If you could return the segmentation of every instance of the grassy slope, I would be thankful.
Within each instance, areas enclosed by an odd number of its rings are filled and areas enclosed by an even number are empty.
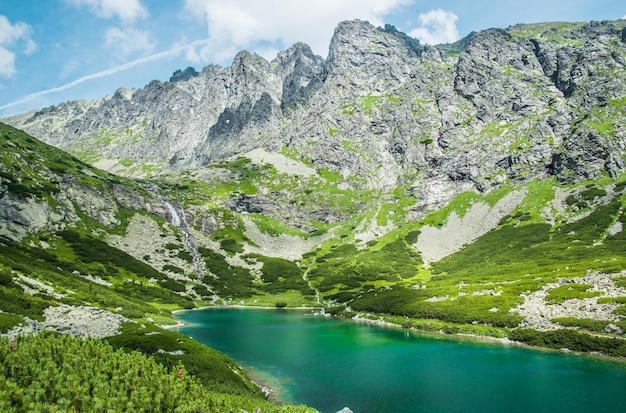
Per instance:
[[[139,349],[170,369],[180,362],[205,388],[240,396],[219,396],[214,402],[250,409],[260,405],[258,390],[236,373],[236,367],[222,355],[177,334],[160,329],[147,321],[171,322],[171,310],[208,303],[180,292],[190,287],[209,298],[209,287],[224,299],[261,304],[284,302],[291,306],[315,304],[318,298],[336,314],[375,313],[401,325],[436,331],[484,334],[515,339],[539,346],[626,355],[623,340],[594,335],[605,331],[606,321],[568,317],[554,320],[573,329],[546,333],[516,328],[522,317],[508,311],[522,302],[521,294],[536,291],[562,277],[571,279],[593,271],[617,273],[626,269],[626,234],[622,231],[611,235],[608,229],[618,223],[625,224],[623,178],[600,180],[577,185],[560,185],[551,180],[526,183],[528,194],[523,203],[494,229],[460,251],[426,267],[413,247],[422,225],[442,226],[453,211],[462,217],[470,204],[483,200],[493,206],[494,199],[518,187],[500,188],[497,194],[462,193],[441,211],[435,211],[419,223],[405,219],[414,201],[401,187],[386,195],[368,190],[338,189],[344,178],[329,170],[318,170],[318,175],[305,179],[280,173],[269,165],[256,165],[243,158],[207,167],[207,175],[220,171],[208,180],[187,172],[158,180],[163,195],[194,211],[198,222],[207,217],[217,217],[218,227],[206,236],[212,242],[201,245],[202,258],[210,273],[201,284],[173,261],[166,268],[152,268],[144,256],[132,256],[104,242],[109,234],[123,234],[133,214],[144,214],[163,226],[162,218],[118,207],[117,227],[105,227],[76,206],[80,221],[74,226],[32,234],[20,242],[0,239],[0,332],[24,322],[24,317],[40,320],[46,306],[62,304],[88,304],[115,311],[142,323],[125,325],[122,334],[108,340],[116,349]],[[136,182],[107,174],[0,123],[0,194],[47,203],[53,210],[62,208],[57,199],[64,180],[70,179],[108,194],[114,184],[144,191]],[[304,238],[332,232],[332,236],[296,262],[243,252],[248,240],[240,217],[228,203],[236,198],[265,195],[286,208],[277,208],[269,215],[252,215],[262,232],[272,235],[288,234]],[[611,137],[620,119],[625,100],[613,99],[608,106],[596,110],[583,121],[601,134]],[[551,290],[549,298],[553,303],[593,296],[584,284]],[[31,296],[16,282],[21,274],[51,286],[57,295],[42,290]],[[367,243],[355,238],[357,229],[374,225],[391,227]],[[597,301],[621,304],[614,312],[623,319],[614,323],[626,330],[626,297],[599,297]],[[553,32],[540,25],[511,28],[513,36],[532,37],[535,29],[545,35]],[[551,204],[558,189],[567,192],[566,213],[555,212]],[[190,260],[179,235],[177,243],[166,246],[174,256]],[[112,284],[108,288],[72,274],[90,274]],[[186,352],[181,357],[158,353],[158,349]],[[552,210],[553,220],[545,221],[544,210]],[[16,397],[10,381],[0,381]],[[377,103],[363,100],[363,111]],[[174,273],[189,277],[174,280],[168,277]],[[68,396],[58,406],[65,406],[74,400]],[[233,264],[235,257],[244,260],[248,265]],[[499,294],[472,294],[495,289]],[[626,286],[625,279],[617,277],[616,284]],[[283,153],[303,162],[287,150]],[[260,271],[250,271],[258,263]]]
[[[491,205],[515,188],[506,186],[488,194],[462,193],[441,211],[435,211],[420,222],[406,221],[406,213],[413,203],[401,187],[387,195],[365,190],[336,189],[343,178],[324,170],[304,181],[278,172],[270,165],[257,165],[244,158],[235,160],[208,167],[210,179],[200,179],[189,173],[162,178],[159,184],[167,198],[180,200],[185,208],[218,216],[221,221],[210,237],[220,248],[200,246],[200,252],[210,276],[205,277],[205,284],[225,300],[252,304],[285,303],[291,306],[314,305],[318,297],[325,305],[387,315],[391,320],[425,329],[507,336],[523,317],[508,311],[522,302],[521,294],[536,291],[561,277],[580,277],[590,270],[615,273],[625,269],[623,231],[610,236],[607,229],[618,221],[623,223],[624,185],[620,181],[606,178],[584,184],[564,186],[551,180],[526,183],[527,198],[494,229],[460,251],[426,267],[413,247],[422,225],[442,226],[453,212],[462,217],[472,204],[483,201]],[[70,289],[74,294],[58,299],[42,294],[30,297],[19,288],[2,287],[0,292],[15,310],[0,315],[0,322],[9,327],[20,321],[19,315],[38,318],[46,306],[58,303],[75,304],[85,302],[111,310],[121,307],[123,315],[145,321],[147,317],[167,321],[173,308],[192,308],[197,300],[171,291],[181,289],[192,281],[172,280],[143,261],[108,245],[93,236],[95,223],[86,218],[78,228],[30,237],[28,246],[5,240],[0,263],[8,275],[13,270],[50,282],[60,294]],[[310,233],[294,227],[291,214],[278,207],[271,216],[257,214],[254,219],[261,230],[273,236],[285,233],[303,238],[332,231],[333,236],[296,262],[243,252],[245,244],[251,245],[239,215],[230,209],[227,202],[242,196],[261,196],[269,191],[277,204],[296,205],[301,217],[296,223]],[[355,238],[355,230],[371,222],[381,226],[394,224],[385,234],[365,243]],[[560,320],[566,325],[597,332],[607,324],[587,320]],[[112,283],[112,288],[103,287],[78,277],[67,277],[73,271],[97,276]],[[565,215],[556,212],[552,203],[558,189],[569,194],[564,203]],[[320,207],[339,220],[324,222],[317,220]],[[260,268],[255,277],[249,266],[243,267],[232,263],[235,257]],[[546,210],[552,211],[554,223],[547,223],[544,217]],[[497,285],[498,295],[479,294]],[[62,154],[52,150],[61,162],[70,163]],[[26,172],[34,180],[42,172]],[[43,241],[52,247],[44,250],[38,247]],[[205,287],[191,283],[199,292]],[[212,168],[222,173],[210,174]],[[116,179],[105,174],[102,179]],[[35,150],[51,150],[44,146]]]
[[[323,175],[305,185],[292,186],[266,164],[263,175],[254,173],[259,167],[240,160],[233,164],[223,163],[221,167],[239,169],[242,188],[266,188],[269,182],[282,183],[281,194],[287,204],[298,202],[305,206],[315,204],[314,193],[319,198],[329,196],[334,191],[342,196],[334,207],[340,210],[345,204],[362,206],[345,219],[331,225],[317,225],[335,235],[296,262],[305,272],[310,285],[326,305],[335,307],[336,312],[350,315],[371,312],[403,325],[438,331],[471,333],[522,338],[513,331],[524,318],[508,311],[523,302],[521,295],[532,293],[561,278],[571,279],[595,271],[613,274],[626,269],[624,231],[609,234],[609,228],[624,223],[623,211],[625,202],[623,178],[612,179],[606,178],[574,185],[562,185],[552,179],[532,181],[522,186],[504,186],[487,194],[461,193],[444,209],[435,211],[420,222],[412,222],[405,219],[408,210],[413,204],[400,187],[393,194],[380,194],[364,191],[338,191],[332,175]],[[422,225],[443,226],[452,212],[462,217],[473,204],[483,202],[492,206],[510,191],[526,188],[526,197],[510,215],[504,217],[497,227],[456,253],[426,267],[413,247]],[[362,223],[384,225],[391,221],[394,225],[386,234],[366,243],[355,239],[355,233]],[[277,216],[265,219],[264,231],[274,235],[297,232],[288,218]],[[239,290],[230,292],[252,304],[261,292],[244,277],[231,277],[224,285],[238,279]],[[553,320],[585,332],[600,333],[609,322],[582,320]],[[230,251],[236,256],[248,241],[241,226],[234,225],[213,235],[230,239],[242,248]],[[189,183],[202,186],[205,195],[217,190],[224,199],[236,196],[236,190],[219,192],[226,182]],[[575,290],[568,292],[563,300],[598,295]],[[558,192],[566,193],[565,200],[555,200]],[[602,345],[589,344],[588,350],[601,349]],[[613,322],[626,330],[626,321]],[[283,269],[274,268],[275,273],[289,273]],[[208,268],[220,270],[214,261]],[[269,282],[272,269],[264,273]],[[493,289],[497,294],[480,293]],[[449,297],[445,300],[433,301],[437,297]],[[622,298],[609,299],[620,304]],[[540,342],[529,337],[528,342]],[[624,311],[619,307],[616,314]]]
[[[154,320],[172,324],[172,309],[192,308],[196,305],[188,295],[175,293],[171,288],[176,281],[137,258],[109,245],[100,238],[109,232],[124,232],[125,219],[138,212],[118,208],[120,227],[106,228],[76,208],[76,212],[83,218],[73,228],[49,230],[29,235],[21,242],[0,236],[0,331],[4,332],[16,325],[26,323],[25,317],[41,321],[46,307],[61,305],[91,305],[119,313],[138,322],[128,323],[122,330],[122,334],[108,339],[116,349],[139,350],[168,368],[180,364],[208,390],[222,394],[212,398],[221,404],[223,399],[235,412],[246,406],[262,405],[264,411],[289,411],[289,406],[282,409],[264,403],[260,390],[248,380],[240,369],[227,357],[180,334],[161,329],[149,321]],[[3,194],[14,199],[47,203],[57,213],[64,208],[54,198],[61,192],[61,181],[66,180],[81,181],[106,193],[110,190],[109,183],[125,184],[137,189],[136,183],[101,172],[12,128],[0,124],[0,142],[2,161],[1,177]],[[44,284],[47,288],[35,287],[30,295],[24,287],[23,275]],[[16,411],[29,411],[28,404],[22,406],[22,401],[15,401]],[[88,274],[111,286],[95,283],[83,276]],[[37,396],[23,396],[30,402],[39,403]],[[14,397],[16,389],[7,389]],[[61,406],[68,400],[59,400]]]

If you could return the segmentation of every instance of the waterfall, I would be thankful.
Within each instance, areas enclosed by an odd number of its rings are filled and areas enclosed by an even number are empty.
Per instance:
[[[159,195],[160,200],[165,206],[168,210],[170,214],[170,223],[176,227],[180,228],[181,226],[181,220],[172,204],[171,204],[164,199]]]
[[[168,222],[172,225],[178,228],[183,237],[184,241],[192,255],[192,270],[194,271],[200,276],[204,275],[204,269],[202,265],[202,258],[197,248],[195,240],[189,230],[189,226],[184,209],[179,203],[180,215],[178,212],[176,207],[160,195],[158,188],[154,185],[144,187],[162,203],[169,213],[169,218]]]
[[[204,271],[202,265],[202,258],[199,252],[195,243],[195,240],[189,231],[189,227],[186,216],[185,212],[181,206],[181,217],[179,220],[177,216],[179,223],[179,228],[188,247],[192,254],[192,269],[198,273],[198,275],[204,275]]]

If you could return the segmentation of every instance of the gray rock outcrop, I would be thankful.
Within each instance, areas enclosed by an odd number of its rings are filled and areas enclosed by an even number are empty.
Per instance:
[[[259,148],[273,153],[285,146],[313,164],[342,173],[347,185],[386,190],[408,183],[420,201],[415,213],[424,208],[441,206],[457,193],[472,188],[484,192],[504,181],[523,181],[555,175],[562,183],[620,174],[624,168],[626,125],[622,120],[626,87],[626,46],[622,21],[520,25],[474,33],[453,45],[425,46],[389,25],[379,29],[363,21],[341,22],[334,33],[326,60],[313,54],[308,46],[299,42],[270,61],[245,51],[238,54],[230,67],[206,66],[200,73],[191,68],[175,72],[170,82],[154,81],[140,90],[119,89],[113,96],[91,101],[68,102],[6,121],[60,148],[79,154],[86,151],[103,159],[123,159],[138,165],[151,164],[158,173],[186,169],[237,156]]]

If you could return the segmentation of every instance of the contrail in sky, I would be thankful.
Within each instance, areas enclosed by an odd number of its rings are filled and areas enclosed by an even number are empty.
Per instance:
[[[168,50],[151,55],[117,66],[89,75],[83,77],[61,86],[45,90],[30,94],[19,100],[0,106],[0,110],[2,110],[24,103],[45,95],[63,91],[90,80],[105,77],[132,68],[137,65],[148,62],[157,60],[175,55],[188,48],[193,47],[207,43],[208,39],[202,39],[187,44],[174,47]]]

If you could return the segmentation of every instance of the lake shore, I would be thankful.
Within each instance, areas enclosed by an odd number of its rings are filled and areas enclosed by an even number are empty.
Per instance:
[[[379,319],[379,315],[342,313],[348,323],[315,310],[311,312],[252,311],[254,306],[219,312],[187,312],[179,318],[189,324],[182,331],[235,356],[246,373],[258,385],[272,389],[281,388],[287,393],[272,394],[273,400],[308,404],[330,412],[339,410],[336,404],[338,399],[357,411],[390,411],[407,412],[406,406],[420,406],[434,394],[426,390],[429,374],[436,372],[436,377],[449,382],[443,388],[466,386],[463,394],[474,394],[481,411],[503,411],[510,399],[503,399],[496,409],[485,397],[493,386],[504,386],[515,398],[524,399],[518,392],[520,380],[535,389],[535,369],[551,372],[550,379],[561,385],[561,368],[581,370],[586,374],[568,376],[571,380],[566,389],[577,386],[579,390],[569,392],[556,401],[549,390],[542,388],[542,402],[554,405],[590,394],[588,368],[596,370],[608,369],[623,375],[623,368],[607,362],[609,358],[582,357],[559,354],[559,350],[534,351],[502,339],[465,334],[448,334],[407,329],[402,317]],[[465,406],[463,398],[450,398],[444,394],[440,403]],[[612,373],[603,378],[602,388],[617,388]],[[403,401],[392,408],[393,399]],[[432,323],[433,330],[439,328],[439,324]],[[528,412],[537,406],[530,403]],[[390,395],[382,399],[378,394]],[[477,384],[473,379],[485,381]],[[522,372],[528,376],[518,377]]]
[[[411,327],[407,327],[381,319],[374,319],[363,317],[359,315],[348,317],[337,316],[326,313],[324,307],[311,307],[307,306],[299,307],[288,307],[280,308],[268,306],[256,306],[235,304],[233,305],[225,305],[205,306],[192,309],[177,310],[172,311],[172,315],[190,311],[196,311],[210,309],[243,309],[258,310],[313,311],[312,315],[338,318],[359,323],[366,323],[386,328],[390,328],[409,331],[420,334],[435,336],[457,341],[461,341],[469,339],[475,341],[496,342],[505,345],[514,345],[518,346],[531,347],[524,343],[510,340],[505,337],[495,337],[491,336],[466,333],[449,333],[442,331],[423,330],[418,328]],[[169,329],[173,329],[185,326],[185,323],[179,321],[175,325],[161,325],[162,328]]]
[[[241,305],[239,304],[229,305],[221,304],[223,305],[205,306],[189,309],[184,309],[171,311],[173,316],[178,314],[191,311],[195,311],[211,309],[241,309],[264,310],[296,311],[309,311],[324,310],[324,307],[310,307],[306,306],[298,307],[253,306],[249,305]],[[187,325],[177,320],[177,323],[173,325],[158,325],[162,328],[167,329],[173,329]]]
[[[356,322],[372,324],[381,327],[399,329],[427,335],[440,336],[459,341],[466,339],[471,339],[475,341],[484,341],[495,342],[506,345],[528,346],[526,344],[519,342],[510,340],[505,337],[497,337],[467,333],[447,333],[443,331],[434,331],[422,330],[417,328],[404,326],[384,320],[375,320],[363,317],[357,315],[349,319]]]
[[[235,304],[237,305],[226,305],[206,306],[188,310],[176,310],[172,312],[173,315],[184,312],[208,309],[226,309],[231,308],[235,309],[268,310],[312,311],[311,315],[317,316],[330,317],[358,323],[365,323],[385,328],[407,331],[412,333],[439,339],[455,341],[468,341],[486,343],[499,344],[505,346],[523,347],[537,351],[565,353],[605,359],[626,361],[618,357],[596,352],[589,352],[573,351],[567,348],[560,349],[534,346],[520,341],[511,340],[507,337],[499,337],[474,333],[454,332],[453,333],[442,330],[421,329],[417,327],[409,326],[409,327],[386,320],[381,317],[375,319],[366,317],[360,314],[350,317],[330,314],[325,312],[325,307],[290,307],[280,308],[268,306],[256,306]],[[179,321],[174,325],[162,325],[161,328],[171,329],[185,326],[185,324]]]

